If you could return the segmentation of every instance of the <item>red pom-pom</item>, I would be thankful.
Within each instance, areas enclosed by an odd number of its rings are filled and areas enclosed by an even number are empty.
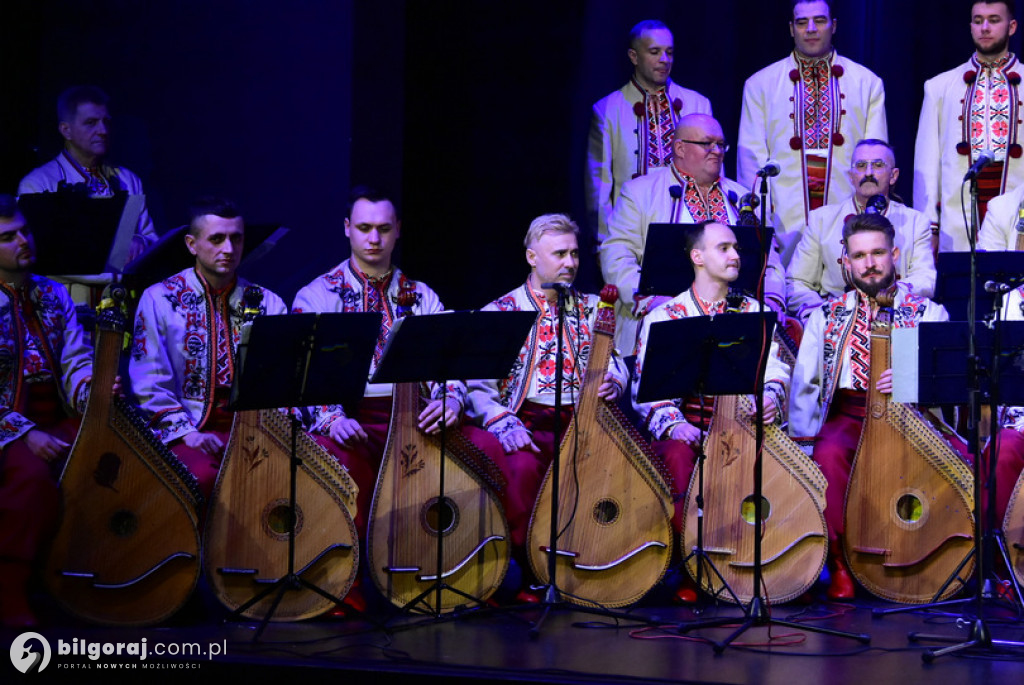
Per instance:
[[[1021,157],[1024,150],[1020,144],[1014,143],[1008,146],[1008,155],[1012,158],[1017,159]]]
[[[797,69],[792,69],[789,73],[790,80],[795,83],[799,80],[799,73]]]
[[[842,77],[844,73],[844,68],[840,65],[833,65],[831,68],[831,72],[833,76],[837,77]]]
[[[634,114],[638,117],[644,116],[645,108],[642,102],[636,102],[633,107]]]
[[[836,132],[832,134],[832,144],[835,146],[842,146],[845,142],[845,138],[840,132]]]
[[[969,143],[963,141],[956,144],[956,150],[959,155],[965,156],[970,153],[970,147]]]
[[[1015,85],[1019,85],[1021,82],[1021,76],[1016,72],[1010,72],[1006,74],[1008,80],[1010,84]]]
[[[976,80],[977,74],[975,70],[970,70],[964,73],[963,78],[964,82],[968,84],[972,84]]]
[[[673,110],[677,113],[681,111],[683,104],[680,98],[675,98],[672,103]]]
[[[800,150],[803,146],[802,139],[798,136],[793,136],[790,140],[790,145],[791,149],[796,150]]]

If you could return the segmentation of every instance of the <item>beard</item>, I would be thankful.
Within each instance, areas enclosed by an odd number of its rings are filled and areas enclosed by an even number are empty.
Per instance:
[[[976,50],[979,56],[988,57],[999,55],[1008,49],[1009,39],[1009,35],[1007,35],[1001,41],[994,43],[988,48],[984,48],[975,43]]]
[[[894,267],[892,270],[882,278],[871,282],[863,280],[860,276],[851,275],[851,280],[856,288],[872,299],[875,299],[879,292],[883,292],[894,284],[896,273]]]

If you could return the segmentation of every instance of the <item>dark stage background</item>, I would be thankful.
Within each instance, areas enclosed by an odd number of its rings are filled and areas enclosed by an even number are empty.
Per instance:
[[[586,0],[541,3],[297,0],[188,0],[142,3],[131,0],[6,0],[0,9],[3,96],[0,100],[0,191],[13,192],[21,176],[60,149],[53,103],[58,92],[75,83],[97,83],[111,94],[115,122],[113,158],[142,176],[153,216],[160,232],[183,223],[190,198],[213,191],[237,198],[250,222],[279,222],[293,231],[275,261],[280,267],[257,276],[289,301],[297,288],[347,255],[341,215],[350,182],[371,182],[399,196],[404,224],[398,262],[411,276],[430,283],[450,308],[475,308],[519,284],[527,273],[520,243],[530,219],[540,213],[566,211],[583,222],[583,172],[591,103],[623,84],[632,70],[625,56],[627,31],[638,20],[658,16],[674,30],[676,47],[673,79],[708,96],[728,138],[735,140],[744,79],[790,51],[789,3],[724,0],[705,2]],[[972,50],[969,32],[970,2],[838,2],[836,49],[876,72],[885,80],[890,137],[903,173],[896,191],[911,201],[913,146],[924,80],[967,59]],[[727,155],[727,174],[734,176],[735,158]],[[583,283],[593,285],[594,272],[586,270]],[[1019,33],[1010,48],[1020,51]]]

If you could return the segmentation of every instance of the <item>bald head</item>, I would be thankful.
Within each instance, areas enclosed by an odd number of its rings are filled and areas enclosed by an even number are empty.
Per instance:
[[[673,144],[674,162],[678,170],[693,177],[699,185],[708,186],[720,178],[723,158],[727,147],[721,125],[710,115],[693,113],[682,117],[676,127]]]

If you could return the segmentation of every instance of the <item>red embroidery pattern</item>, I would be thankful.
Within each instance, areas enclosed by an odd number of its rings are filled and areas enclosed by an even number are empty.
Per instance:
[[[697,183],[693,177],[679,171],[673,164],[671,168],[676,178],[684,189],[683,199],[694,221],[699,222],[713,219],[721,223],[729,224],[728,202],[717,180],[711,187],[706,197],[702,195]]]
[[[870,301],[866,298],[859,298],[856,317],[851,333],[851,353],[850,358],[853,390],[868,390],[870,381]]]

